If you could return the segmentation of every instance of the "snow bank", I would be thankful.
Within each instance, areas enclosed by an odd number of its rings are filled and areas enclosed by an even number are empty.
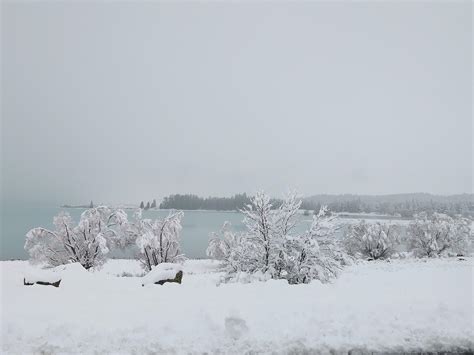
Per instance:
[[[32,267],[28,267],[24,272],[23,277],[25,283],[33,284],[37,282],[55,283],[61,280],[61,274],[53,270],[47,270]]]
[[[149,284],[154,284],[158,282],[167,280],[175,278],[178,272],[183,271],[183,267],[179,264],[167,263],[161,263],[160,265],[154,266],[150,272],[142,278],[142,286]]]
[[[142,267],[138,261],[131,259],[109,259],[98,271],[101,273],[103,273],[114,276],[127,277],[141,277],[146,274],[145,270]]]
[[[2,326],[1,333],[2,353],[9,354],[50,353],[113,354],[144,353],[221,353],[225,354],[258,353],[346,353],[352,349],[393,352],[474,350],[473,309],[473,258],[462,261],[454,259],[394,260],[390,262],[364,262],[347,268],[333,284],[288,285],[283,281],[223,284],[216,286],[221,276],[217,263],[205,260],[187,262],[183,265],[186,275],[182,285],[166,283],[163,287],[141,287],[141,277],[117,277],[111,275],[115,265],[118,270],[128,263],[115,262],[103,268],[108,271],[83,272],[79,268],[63,270],[63,281],[58,289],[50,287],[24,287],[22,278],[28,263],[20,261],[0,263],[2,278]]]
[[[71,263],[71,264],[55,267],[62,275],[62,282],[61,286],[70,286],[74,287],[74,285],[81,286],[90,287],[94,281],[97,281],[97,277],[95,277],[91,271],[87,271],[80,263]]]

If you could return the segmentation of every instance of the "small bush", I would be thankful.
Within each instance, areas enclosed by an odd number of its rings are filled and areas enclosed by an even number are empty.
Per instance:
[[[469,251],[470,245],[472,242],[472,233],[469,220],[462,217],[451,217],[445,214],[435,213],[429,216],[425,213],[416,215],[415,219],[409,226],[407,232],[407,236],[409,248],[417,256],[438,257],[436,256],[446,255],[450,252],[462,255],[466,255]]]
[[[394,225],[390,225],[378,222],[371,224],[363,220],[357,224],[350,226],[343,237],[343,243],[347,252],[351,255],[356,256],[360,256],[376,260],[390,257],[396,247],[400,242],[399,226]]]

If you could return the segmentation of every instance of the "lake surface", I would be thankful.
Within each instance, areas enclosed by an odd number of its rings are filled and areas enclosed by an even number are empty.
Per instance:
[[[78,208],[67,208],[47,207],[43,208],[27,207],[20,208],[10,208],[2,209],[1,242],[2,242],[1,253],[1,260],[17,259],[28,259],[28,254],[24,251],[25,235],[31,228],[42,226],[49,229],[53,229],[53,217],[61,211],[67,211],[73,218],[76,223],[84,209]],[[219,231],[225,221],[231,222],[233,230],[239,231],[244,229],[242,222],[242,214],[235,212],[191,211],[185,211],[182,221],[183,228],[181,234],[182,251],[190,258],[202,258],[206,257],[205,252],[211,233]],[[153,219],[168,215],[169,211],[165,210],[149,210],[143,212],[143,218],[149,218]],[[130,218],[133,213],[133,210],[127,209],[126,211]]]
[[[52,218],[61,211],[67,211],[77,223],[84,209],[78,208],[69,208],[47,207],[42,208],[32,207],[25,207],[15,208],[2,208],[1,215],[1,251],[0,260],[21,259],[28,259],[28,254],[24,251],[25,235],[31,228],[38,227],[53,229]],[[182,220],[181,244],[183,253],[189,258],[206,258],[205,252],[212,232],[218,232],[225,221],[230,221],[233,231],[242,231],[246,228],[242,223],[243,215],[238,212],[212,211],[184,211],[184,216]],[[143,212],[143,218],[149,218],[153,219],[166,216],[170,211],[164,210],[149,210]],[[312,216],[299,216],[302,222],[299,228],[301,232],[310,226]],[[110,256],[123,257],[132,257],[133,253],[124,253],[116,252]],[[343,218],[344,223],[356,223],[360,218]],[[134,210],[127,209],[130,218]]]

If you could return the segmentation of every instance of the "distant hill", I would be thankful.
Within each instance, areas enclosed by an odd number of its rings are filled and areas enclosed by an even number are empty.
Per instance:
[[[303,199],[302,209],[317,210],[322,205],[328,205],[330,209],[336,212],[363,212],[368,213],[373,212],[382,214],[399,215],[403,217],[410,217],[414,214],[422,211],[431,212],[440,212],[450,214],[474,215],[474,194],[444,195],[436,195],[425,193],[405,193],[403,194],[377,195],[355,195],[351,194],[333,195],[323,194],[310,196]]]

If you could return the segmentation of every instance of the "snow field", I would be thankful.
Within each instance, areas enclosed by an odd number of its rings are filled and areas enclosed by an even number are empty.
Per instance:
[[[218,284],[221,276],[218,263],[210,260],[189,260],[184,265],[183,284],[141,285],[141,277],[129,276],[142,274],[137,261],[130,260],[109,260],[100,271],[88,272],[72,266],[63,270],[61,286],[57,288],[39,285],[23,286],[23,275],[31,268],[26,261],[1,262],[2,282],[2,352],[6,354],[51,353],[111,353],[115,354],[168,353],[209,353],[240,354],[248,352],[285,354],[289,352],[343,353],[353,349],[376,351],[409,351],[474,350],[473,305],[473,258],[462,261],[452,258],[428,260],[398,260],[390,262],[365,262],[346,268],[332,284],[313,283],[289,286],[285,281],[270,280],[265,282]],[[130,277],[116,277],[125,273]]]

